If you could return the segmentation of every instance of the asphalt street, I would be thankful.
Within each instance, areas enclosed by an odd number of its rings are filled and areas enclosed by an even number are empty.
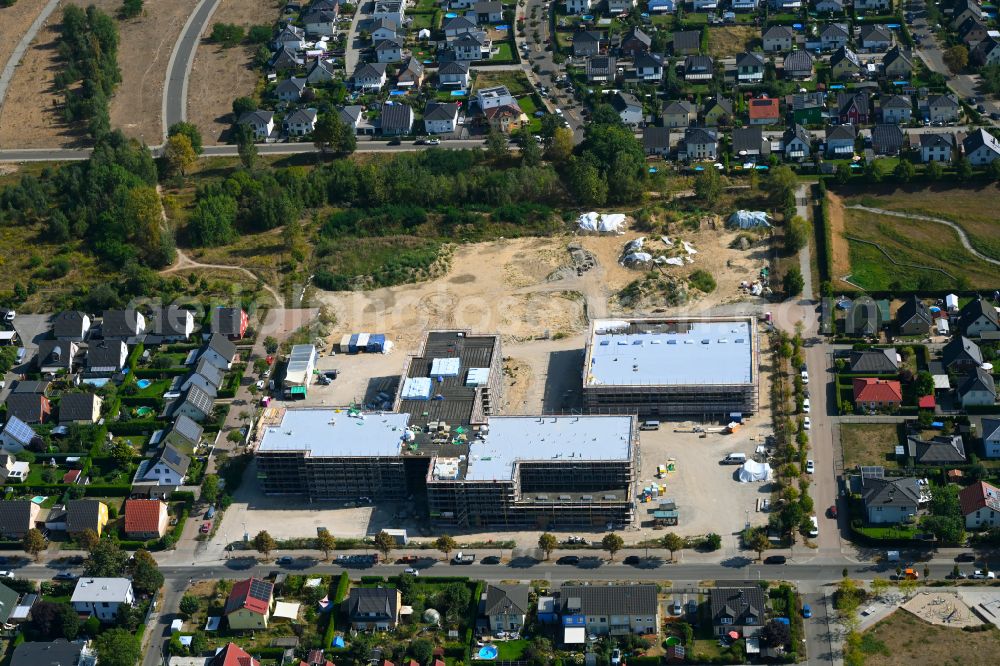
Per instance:
[[[164,120],[163,135],[165,139],[167,129],[175,123],[186,121],[188,85],[191,70],[201,35],[216,9],[220,0],[201,0],[189,17],[175,45],[169,61],[164,89],[162,116]]]

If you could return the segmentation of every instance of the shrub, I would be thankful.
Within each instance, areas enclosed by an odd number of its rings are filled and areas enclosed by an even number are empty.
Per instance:
[[[705,293],[710,293],[716,289],[717,285],[715,280],[710,272],[700,269],[693,272],[688,279],[691,286]]]

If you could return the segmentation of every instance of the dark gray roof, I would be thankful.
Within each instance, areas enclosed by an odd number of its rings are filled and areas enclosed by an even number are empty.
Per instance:
[[[903,325],[914,319],[918,320],[929,328],[932,323],[932,318],[926,305],[914,294],[902,304],[897,311],[896,315],[896,319],[899,324]]]
[[[563,586],[560,590],[560,605],[562,614],[603,615],[655,615],[658,607],[657,594],[657,585],[641,584],[639,585],[611,585]]]
[[[872,130],[872,144],[873,148],[877,154],[889,154],[898,152],[902,148],[905,141],[905,133],[898,125],[890,123],[883,123],[875,126]]]
[[[95,402],[98,399],[96,395],[89,393],[66,393],[61,396],[59,403],[59,418],[60,422],[78,421],[90,421],[93,415]]]
[[[635,107],[642,108],[642,103],[633,94],[624,92],[619,92],[612,96],[611,105],[619,113],[631,107]]]
[[[963,396],[973,391],[985,391],[996,395],[996,387],[995,382],[991,374],[981,367],[978,367],[971,373],[962,379],[959,384],[958,391],[959,395]]]
[[[911,59],[907,55],[903,53],[899,46],[894,46],[887,51],[882,60],[883,66],[889,66],[897,60],[903,60],[908,65],[912,66]]]
[[[722,109],[726,114],[731,116],[733,113],[733,109],[732,100],[724,97],[719,97],[710,101],[706,102],[705,107],[706,112],[710,111],[717,105],[722,108]]]
[[[876,24],[867,24],[861,26],[860,35],[861,39],[866,40],[891,41],[892,37],[891,33],[885,26]]]
[[[862,489],[862,497],[866,507],[876,506],[905,508],[918,506],[920,496],[918,479],[910,477],[906,477],[890,479],[881,478],[861,477],[860,482]]]
[[[64,311],[55,315],[52,320],[53,331],[53,335],[58,338],[63,337],[82,337],[85,332],[83,329],[83,324],[85,313],[78,311]]]
[[[390,105],[383,105],[380,117],[380,126],[383,132],[387,130],[404,133],[410,131],[412,124],[413,117],[411,108],[403,104],[394,104]]]
[[[0,502],[0,534],[5,535],[21,535],[33,526],[30,523],[32,507],[33,503],[29,500],[5,500]]]
[[[851,65],[857,68],[860,68],[861,64],[857,54],[852,50],[845,46],[841,46],[830,58],[830,64],[831,68],[836,66],[845,60],[849,61]]]
[[[336,68],[334,64],[321,58],[317,58],[307,73],[307,78],[312,76],[313,72],[320,70],[324,71],[332,76],[336,71]],[[229,310],[233,308],[225,308]]]
[[[425,69],[423,64],[417,57],[411,56],[407,59],[402,71],[408,71],[418,76],[423,74]]]
[[[175,421],[170,431],[176,433],[193,444],[197,444],[200,440],[203,430],[202,426],[186,415],[180,415]]]
[[[665,101],[662,111],[663,115],[669,115],[682,114],[686,115],[696,111],[695,105],[686,100]]]
[[[445,20],[442,25],[442,30],[465,29],[475,29],[477,24],[462,14]]]
[[[43,394],[48,394],[51,382],[47,380],[18,380],[12,389],[12,393]]]
[[[139,331],[138,326],[138,319],[139,313],[133,309],[126,310],[108,310],[103,313],[102,322],[102,333],[104,338],[126,338],[138,335]]]
[[[236,345],[226,337],[217,333],[213,333],[207,345],[207,349],[211,349],[231,363],[236,355]]]
[[[670,132],[668,128],[651,126],[648,126],[643,129],[643,144],[646,150],[666,150],[670,148]]]
[[[73,357],[70,353],[73,342],[62,340],[44,340],[39,343],[36,361],[39,368],[48,367],[71,368],[73,361]]]
[[[753,52],[744,52],[736,55],[736,67],[764,67],[764,60],[760,54]]]
[[[762,148],[763,137],[763,133],[760,126],[750,126],[752,127],[737,128],[732,131],[732,151],[737,154],[741,151],[753,151],[760,152]]]
[[[634,57],[634,64],[637,69],[642,68],[662,68],[663,64],[662,59],[659,55],[647,53],[640,53]]]
[[[783,138],[787,151],[787,145],[791,143],[794,139],[798,139],[807,146],[811,147],[812,140],[807,130],[800,124],[796,123],[784,133]]]
[[[823,107],[825,104],[825,95],[821,92],[816,92],[812,93],[793,93],[792,98],[792,106],[793,110],[801,110],[810,109],[818,107]]]
[[[348,612],[351,618],[369,622],[388,619],[395,619],[398,611],[396,590],[391,588],[361,588],[355,587],[350,590],[348,601]]]
[[[992,323],[994,327],[1000,328],[1000,319],[994,306],[990,303],[981,298],[977,298],[968,302],[960,311],[962,321],[964,326],[977,319],[984,317]],[[979,132],[985,133],[985,130],[979,130]]]
[[[849,33],[845,25],[835,23],[831,23],[821,30],[821,37],[831,38],[832,37],[849,37]]]
[[[319,9],[321,10],[312,10],[302,14],[302,18],[301,19],[304,24],[309,24],[333,22],[337,20],[337,14],[332,11]]]
[[[444,62],[439,68],[438,71],[439,76],[444,74],[455,75],[461,75],[469,73],[469,65],[466,63],[455,61]]]
[[[98,523],[100,515],[100,502],[96,500],[85,499],[69,500],[66,506],[66,512],[67,532],[71,533],[76,533],[81,532],[87,529],[98,530]]]
[[[977,150],[982,146],[986,146],[994,152],[1000,152],[1000,142],[991,134],[984,129],[981,128],[969,133],[963,142],[963,147],[966,154],[967,155]]]
[[[908,109],[912,108],[912,104],[911,100],[908,96],[898,95],[890,95],[880,103],[881,108],[903,108]]]
[[[157,459],[153,460],[151,466],[161,462],[166,466],[181,476],[186,475],[191,462],[190,457],[180,452],[171,443],[164,446]]]
[[[956,108],[960,107],[958,101],[951,95],[935,95],[928,98],[928,106],[950,106]]]
[[[99,343],[90,345],[87,350],[87,368],[96,368],[113,367],[117,369],[121,369],[121,345],[125,343],[119,341],[103,341]]]
[[[424,120],[452,120],[456,116],[459,106],[455,103],[428,102],[424,112]]]
[[[774,25],[769,28],[763,33],[762,37],[764,40],[771,39],[775,39],[794,38],[794,33],[790,27],[782,25]]]
[[[913,434],[907,437],[907,454],[919,464],[940,464],[964,462],[966,458],[964,445],[961,435],[956,434],[949,436],[937,436],[929,440],[923,440]]]
[[[23,642],[15,648],[11,659],[10,666],[78,666],[84,645],[77,643],[71,643],[61,638],[50,642]]]
[[[980,348],[972,341],[964,336],[959,336],[953,338],[950,342],[946,344],[942,351],[942,360],[945,367],[948,368],[956,363],[962,363],[977,366],[982,365],[983,360]]]
[[[16,393],[11,393],[7,398],[5,402],[8,416],[12,416],[16,417],[25,423],[31,424],[40,423],[43,417],[42,412],[42,401],[48,400],[42,394]]]
[[[586,65],[586,72],[589,78],[598,75],[610,75],[615,65],[615,58],[608,55],[594,55],[587,58]]]
[[[221,387],[224,379],[225,373],[222,369],[209,362],[207,358],[201,358],[198,362],[195,368],[195,373],[203,376],[209,383],[217,388]]]
[[[762,625],[765,619],[766,607],[766,600],[763,589],[757,585],[745,585],[737,587],[715,587],[710,590],[711,610],[713,625],[719,626],[723,625],[722,618],[729,618],[733,621],[724,623],[738,626],[755,625]]]
[[[701,32],[696,30],[690,31],[681,31],[673,33],[673,47],[676,53],[679,50],[700,50],[701,38]]]
[[[710,143],[717,143],[717,136],[715,132],[704,128],[689,128],[685,131],[684,140],[687,143],[693,143],[697,144]]]
[[[713,67],[713,61],[710,56],[702,55],[690,55],[685,58],[684,68],[687,73],[696,70],[705,70],[712,73]]]
[[[982,420],[981,435],[984,440],[1000,438],[1000,418],[983,418]]]
[[[845,124],[843,125],[838,125],[827,132],[827,140],[849,140],[853,141],[856,137],[856,128],[850,124]]]
[[[386,63],[359,63],[355,69],[353,74],[353,78],[379,78],[386,73]]]
[[[881,348],[862,351],[853,351],[850,356],[850,372],[857,373],[890,374],[898,371],[897,353],[895,348]]]
[[[152,315],[153,319],[152,328],[153,335],[164,336],[174,336],[185,335],[187,332],[185,327],[188,320],[193,319],[193,315],[191,311],[174,305],[155,309]],[[304,79],[299,79],[303,84],[304,88]]]
[[[397,38],[388,38],[390,39],[385,39],[378,42],[373,47],[375,51],[401,49],[403,48],[403,41]]]
[[[521,584],[514,585],[492,584],[487,587],[483,614],[487,616],[500,615],[526,615],[528,611],[529,586]]]
[[[637,40],[646,45],[647,47],[651,45],[651,37],[644,32],[638,27],[634,27],[626,33],[622,38],[623,43],[626,41],[633,39]]]
[[[920,135],[920,143],[921,147],[936,148],[940,147],[943,148],[945,147],[950,148],[954,146],[954,142],[951,134],[931,133],[925,133]]]
[[[813,57],[805,50],[798,49],[792,51],[785,56],[782,67],[786,70],[800,71],[809,70],[813,67]]]
[[[311,109],[297,109],[291,112],[285,117],[283,122],[287,126],[298,124],[310,125],[314,123],[317,117],[317,110],[309,108]]]
[[[183,403],[189,404],[205,414],[211,415],[213,407],[213,397],[208,393],[196,384],[192,384],[188,389]]]
[[[587,43],[598,43],[604,39],[603,33],[595,31],[580,31],[575,34],[573,38],[573,44],[580,43],[580,44]]]
[[[361,117],[364,110],[361,105],[348,105],[350,106],[338,107],[337,109],[337,113],[340,120],[345,124],[353,126]]]
[[[6,586],[0,583],[0,623],[6,624],[14,610],[16,609],[19,597],[18,593]]]

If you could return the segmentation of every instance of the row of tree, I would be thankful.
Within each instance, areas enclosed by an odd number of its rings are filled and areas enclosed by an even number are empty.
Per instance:
[[[87,132],[96,139],[110,132],[109,100],[122,77],[117,62],[117,51],[119,39],[117,27],[113,19],[92,5],[85,10],[71,4],[64,8],[58,52],[65,65],[54,78],[55,87],[65,93],[64,115],[67,122],[87,122]]]

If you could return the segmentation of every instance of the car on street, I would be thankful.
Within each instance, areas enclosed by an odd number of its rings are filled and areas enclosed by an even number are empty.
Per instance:
[[[207,534],[210,532],[212,524],[210,521],[206,521],[201,525],[199,529],[199,533],[203,534]]]
[[[812,617],[811,605],[805,604],[802,608],[802,616],[807,619]]]
[[[556,562],[557,565],[578,565],[580,560],[579,556],[572,555],[559,557]]]
[[[277,558],[276,563],[280,565],[288,565],[293,562],[293,558],[290,556],[284,556]]]
[[[640,564],[640,557],[633,555],[623,558],[623,564],[628,565],[634,566]]]
[[[69,571],[59,571],[54,577],[55,580],[65,580],[70,581],[75,580],[79,577],[77,575]]]
[[[832,518],[836,519],[837,517],[837,508],[835,504],[829,507],[828,512],[829,517]]]
[[[767,564],[776,565],[785,564],[787,560],[785,556],[781,555],[773,555],[765,558],[763,563]]]
[[[500,564],[501,560],[499,556],[488,556],[480,560],[481,564],[489,565],[493,565]]]
[[[5,578],[10,579],[14,578],[14,574],[12,571],[8,570],[0,570],[0,578]]]
[[[954,558],[954,562],[974,562],[976,558],[975,557],[974,553],[967,552],[965,553],[961,553]]]
[[[809,416],[806,416],[803,421],[803,426],[804,430],[808,430],[807,431],[811,429],[811,420]]]
[[[810,414],[811,406],[809,398],[805,398],[803,401],[802,411],[806,414]]]
[[[980,570],[976,569],[973,574],[968,577],[974,579],[982,580],[983,579],[996,579],[996,575],[995,572],[989,571]]]
[[[956,572],[952,572],[946,575],[945,578],[950,580],[954,579],[963,580],[968,578],[968,575],[963,572],[960,571]]]
[[[813,474],[815,470],[815,464],[813,460],[809,459],[806,463],[806,473],[809,474]]]
[[[419,576],[419,570],[411,567],[409,567],[403,570],[405,574],[409,574],[415,576]]]
[[[803,369],[801,372],[801,379],[803,384],[808,384],[809,380],[809,378],[808,371]]]

